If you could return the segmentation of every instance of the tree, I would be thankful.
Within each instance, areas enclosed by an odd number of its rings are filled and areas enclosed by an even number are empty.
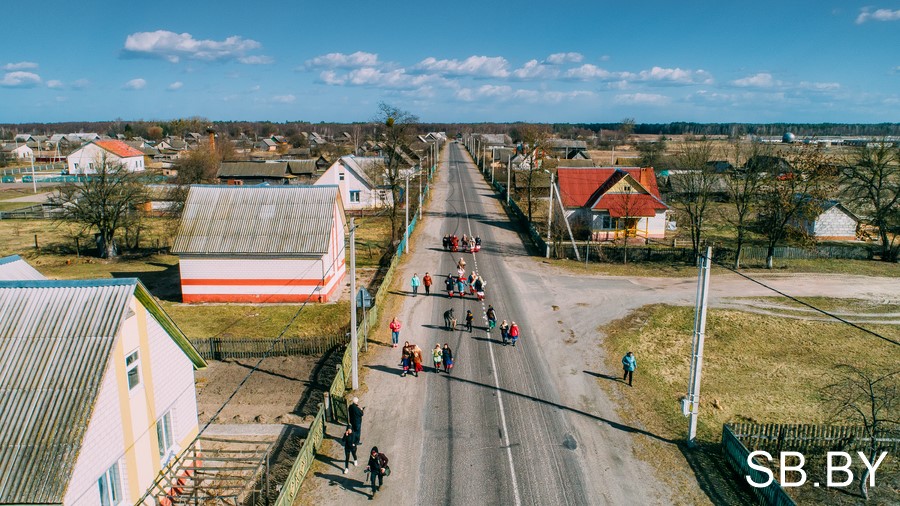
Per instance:
[[[535,175],[543,169],[542,162],[545,153],[547,142],[550,137],[550,132],[546,125],[529,125],[520,126],[518,133],[521,137],[521,141],[526,152],[525,162],[522,165],[526,171],[525,175],[526,181],[526,209],[528,220],[532,222],[533,210],[533,194],[535,179]]]
[[[805,236],[807,231],[798,226],[798,222],[805,217],[816,216],[820,211],[824,196],[822,190],[824,181],[822,170],[822,151],[820,146],[803,146],[791,151],[790,171],[782,172],[772,170],[766,173],[760,191],[759,205],[760,217],[758,225],[767,243],[767,251],[766,268],[773,268],[774,251],[776,246],[784,241],[792,233]]]
[[[636,149],[641,155],[639,163],[643,167],[659,167],[664,159],[665,152],[667,148],[667,144],[664,138],[660,137],[659,141],[651,142],[640,142],[636,144]]]
[[[119,255],[115,237],[118,231],[128,225],[135,226],[140,214],[135,206],[147,202],[145,187],[136,174],[127,170],[122,164],[110,161],[104,156],[96,165],[96,173],[88,175],[83,182],[66,184],[58,189],[48,200],[59,208],[58,220],[73,221],[82,225],[82,232],[94,230],[100,258],[113,258]]]
[[[837,366],[836,380],[824,389],[824,397],[827,403],[831,405],[833,410],[831,417],[833,421],[863,426],[868,442],[868,460],[874,464],[880,449],[879,441],[891,437],[895,437],[900,429],[900,370],[873,372],[850,365],[842,364]],[[861,479],[860,490],[864,497],[868,499],[867,481],[868,469]]]
[[[148,128],[147,131],[148,138],[155,141],[162,139],[163,135],[163,127],[155,125]]]
[[[900,150],[885,140],[872,146],[861,146],[854,148],[841,175],[843,196],[847,198],[847,203],[854,205],[868,217],[868,221],[877,228],[881,245],[881,257],[882,261],[897,262],[900,248]]]
[[[767,172],[771,172],[772,168],[766,169],[760,164],[756,163],[748,164],[749,159],[771,160],[771,145],[755,142],[750,145],[749,149],[745,149],[739,140],[731,144],[731,154],[734,161],[734,169],[725,175],[725,185],[735,212],[730,220],[736,231],[736,248],[734,268],[740,269],[742,249],[749,226],[748,219],[751,213],[756,207],[763,177]]]
[[[612,202],[614,203],[609,210],[610,215],[617,215],[615,230],[617,239],[619,236],[619,230],[623,230],[621,236],[623,240],[623,263],[627,265],[627,248],[629,238],[636,236],[636,229],[637,223],[640,219],[639,212],[639,201],[638,194],[627,179],[627,176],[623,176],[617,184],[619,190],[613,190],[621,196]]]
[[[404,164],[402,156],[403,146],[411,143],[415,133],[415,126],[418,122],[418,117],[409,112],[388,104],[381,102],[378,107],[378,112],[374,121],[379,127],[380,138],[385,150],[385,174],[386,182],[390,187],[392,202],[390,210],[391,226],[391,238],[392,242],[398,238],[398,211],[400,207],[400,190],[404,182],[401,172]]]
[[[711,144],[704,142],[696,144],[685,145],[681,153],[674,159],[678,170],[677,174],[670,175],[670,183],[674,179],[672,204],[687,217],[690,227],[690,232],[694,257],[698,258],[703,231],[704,222],[715,185],[719,178],[707,163],[711,159],[712,149]]]

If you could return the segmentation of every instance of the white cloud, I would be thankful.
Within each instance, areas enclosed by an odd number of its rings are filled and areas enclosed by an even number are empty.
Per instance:
[[[270,64],[274,63],[274,58],[269,56],[261,55],[250,55],[252,56],[241,57],[237,59],[238,62],[244,64],[257,65]]]
[[[615,97],[615,102],[620,104],[643,105],[663,105],[668,104],[670,100],[668,96],[657,94],[635,93],[633,94],[620,94]]]
[[[90,81],[87,79],[82,78],[76,80],[71,83],[71,87],[75,89],[83,89],[90,85]]]
[[[864,7],[861,11],[856,20],[856,24],[862,24],[870,20],[877,21],[895,21],[900,20],[900,10],[882,9],[878,9],[872,12],[869,7]]]
[[[556,53],[552,54],[547,57],[547,63],[555,65],[559,65],[565,63],[579,63],[583,60],[583,56],[581,53],[573,52],[564,52],[562,53]]]
[[[804,81],[797,84],[798,88],[814,91],[832,91],[839,90],[842,86],[838,83],[834,82],[808,82]]]
[[[767,73],[757,73],[757,74],[732,81],[731,84],[738,87],[748,87],[769,88],[783,84],[779,81],[775,80],[771,74]]]
[[[558,67],[543,64],[533,59],[529,61],[522,67],[513,71],[512,76],[518,79],[552,79],[558,77],[559,73]]]
[[[0,81],[0,86],[7,87],[19,87],[23,88],[28,87],[33,87],[39,85],[42,81],[39,75],[31,72],[19,71],[7,72]]]
[[[57,89],[61,88],[65,85],[62,81],[58,80],[48,80],[46,83],[47,87],[53,89]]]
[[[175,81],[168,85],[167,89],[171,91],[180,90],[183,86],[183,82],[179,81]]]
[[[320,73],[320,78],[323,83],[330,85],[341,85],[345,84],[346,80],[346,76],[339,76],[335,71],[331,70],[325,70]]]
[[[350,54],[338,53],[330,53],[316,57],[306,61],[305,64],[307,69],[318,68],[334,69],[337,68],[348,69],[366,67],[374,67],[379,65],[378,55],[374,53],[370,53],[358,51]]]
[[[33,62],[25,61],[14,63],[9,63],[3,66],[3,70],[10,71],[19,70],[34,69],[38,68],[38,64]]]
[[[564,100],[570,100],[595,96],[593,92],[580,90],[564,92],[558,91],[543,91],[528,89],[514,89],[507,85],[483,85],[477,88],[461,88],[455,92],[455,98],[465,102],[473,102],[484,99],[496,102],[517,101],[531,103],[558,103]]]
[[[456,88],[455,83],[436,74],[408,74],[405,69],[382,70],[370,67],[355,69],[345,74],[339,74],[332,70],[325,70],[320,73],[321,82],[328,85],[339,86],[345,85],[352,86],[363,86],[388,89],[405,90],[414,89],[429,85],[439,85],[445,87]]]
[[[142,78],[135,78],[125,83],[123,87],[124,89],[137,90],[143,89],[146,85],[146,80]]]
[[[627,72],[611,72],[592,64],[585,64],[578,67],[571,68],[565,72],[563,76],[568,79],[583,80],[617,80],[628,79],[636,77],[634,74]]]
[[[209,61],[219,61],[249,59],[259,58],[264,59],[269,57],[247,57],[246,53],[261,47],[260,43],[251,39],[245,39],[239,36],[232,36],[220,41],[204,39],[205,40],[194,39],[192,35],[188,33],[178,34],[164,29],[151,32],[137,32],[127,36],[124,49],[126,55],[140,57],[163,58],[173,63],[179,62],[181,58]],[[250,63],[259,63],[257,60]]]
[[[502,57],[470,56],[464,60],[448,59],[438,60],[433,57],[429,57],[419,63],[415,68],[443,75],[456,76],[491,77],[504,78],[509,76],[508,63],[506,59]]]
[[[695,71],[678,68],[664,68],[655,66],[648,70],[641,71],[638,75],[641,80],[648,81],[652,81],[665,82],[677,84],[691,84],[700,83],[709,84],[712,82],[711,75],[702,69]]]
[[[296,97],[290,93],[286,95],[280,95],[272,97],[272,101],[277,103],[288,104],[296,102]]]

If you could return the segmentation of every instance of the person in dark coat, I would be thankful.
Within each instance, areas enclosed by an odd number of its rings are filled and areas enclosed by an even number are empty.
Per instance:
[[[452,274],[448,274],[445,283],[447,292],[449,297],[452,298],[456,284],[456,280]]]
[[[494,309],[492,305],[489,305],[486,314],[488,321],[488,333],[496,326],[496,314]]]
[[[349,425],[346,429],[342,439],[345,455],[345,463],[344,474],[349,473],[349,467],[350,457],[353,456],[353,465],[356,466],[358,462],[357,457],[357,448],[356,435],[352,428]]]
[[[453,308],[449,308],[444,314],[445,325],[448,330],[455,330],[456,323],[456,319]]]
[[[465,318],[466,324],[466,328],[468,332],[472,332],[474,316],[471,310],[467,310],[467,312]]]
[[[450,373],[454,362],[453,353],[448,343],[445,343],[443,347],[443,360],[445,371],[446,373]]]
[[[379,452],[377,446],[373,446],[370,452],[369,460],[367,466],[368,473],[369,471],[372,490],[372,498],[383,484],[383,479],[388,468],[388,460],[387,456]]]
[[[357,444],[359,444],[361,435],[361,429],[362,419],[364,415],[364,410],[357,405],[359,401],[358,397],[354,397],[349,408],[348,418],[352,429],[356,436],[355,439]]]

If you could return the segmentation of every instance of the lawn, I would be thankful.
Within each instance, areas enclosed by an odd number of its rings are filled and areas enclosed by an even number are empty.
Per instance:
[[[686,450],[683,445],[676,446],[643,445],[640,451],[647,460],[657,463],[662,475],[671,476],[669,470],[689,462],[694,473],[705,475],[707,488],[725,496],[737,490],[736,477],[723,470],[718,444],[723,423],[745,421],[761,423],[827,423],[831,410],[819,390],[834,377],[834,366],[845,363],[877,370],[896,369],[900,363],[900,348],[842,324],[784,319],[729,310],[709,310],[705,345],[698,433],[699,451]],[[604,343],[609,371],[621,371],[621,357],[628,351],[634,351],[638,365],[633,389],[618,382],[600,381],[622,405],[621,414],[628,422],[639,423],[659,437],[682,442],[687,435],[687,419],[682,416],[678,402],[687,392],[694,308],[658,305],[645,307],[620,320],[600,329],[607,336]],[[867,325],[872,330],[893,339],[900,339],[900,330],[897,326]],[[879,494],[874,504],[888,504],[898,499],[896,492]],[[831,300],[830,305],[837,306],[842,302]],[[827,502],[840,494],[830,494]]]

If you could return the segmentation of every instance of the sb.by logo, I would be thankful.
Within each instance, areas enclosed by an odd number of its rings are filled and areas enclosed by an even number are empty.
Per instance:
[[[807,480],[807,475],[803,468],[807,459],[799,452],[785,451],[780,453],[779,460],[779,481],[782,487],[798,487],[804,485]],[[851,469],[852,461],[851,455],[846,452],[827,452],[826,470],[826,487],[845,487],[851,484],[855,478]],[[749,467],[765,474],[768,478],[763,482],[757,482],[749,475],[745,476],[746,480],[752,487],[761,488],[769,486],[774,479],[774,474],[770,469],[753,461],[758,456],[769,462],[773,460],[772,454],[764,451],[752,451],[746,459]],[[872,464],[863,452],[856,452],[859,458],[868,470],[869,487],[875,487],[875,474],[888,452],[882,452]],[[793,471],[799,473],[800,477],[799,481],[787,481],[786,472]],[[842,474],[846,479],[842,481],[835,481],[835,473]],[[789,458],[797,458],[797,462],[794,466],[788,463]],[[842,463],[836,462],[836,459],[841,459]],[[813,486],[819,486],[818,482]]]

